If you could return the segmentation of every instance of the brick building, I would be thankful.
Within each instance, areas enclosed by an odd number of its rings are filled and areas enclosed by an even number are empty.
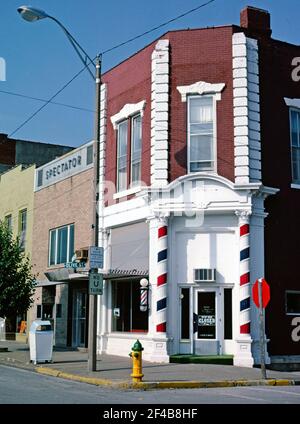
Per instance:
[[[0,133],[0,173],[3,172],[16,165],[30,165],[35,164],[39,166],[50,161],[54,158],[62,155],[72,150],[73,148],[69,146],[64,146],[52,144],[13,139],[9,138],[6,134]]]
[[[260,362],[258,312],[251,299],[251,288],[256,279],[264,276],[271,286],[271,301],[266,312],[266,336],[269,340],[266,361],[300,360],[300,343],[292,335],[295,325],[294,317],[300,316],[300,293],[295,266],[299,257],[299,234],[295,229],[300,206],[300,82],[293,78],[293,59],[300,56],[300,47],[271,39],[270,14],[264,10],[248,7],[241,11],[241,24],[212,28],[170,31],[102,76],[99,207],[99,241],[104,250],[104,292],[98,299],[98,351],[127,356],[134,341],[138,336],[144,347],[144,358],[153,361],[168,361],[171,354],[233,354],[235,365],[250,366]],[[66,202],[73,215],[57,221],[58,206],[54,196],[49,211],[35,218],[40,222],[37,244],[44,257],[39,270],[46,270],[50,231],[78,220],[73,201]],[[42,204],[54,195],[56,185],[71,183],[66,180],[47,188],[36,192],[36,201]],[[70,278],[60,286],[72,291],[72,282]],[[76,247],[82,248],[83,239]],[[66,203],[62,192],[61,202]]]
[[[257,310],[251,299],[251,287],[257,278],[265,276],[271,286],[271,302],[267,310],[268,361],[270,356],[300,355],[300,346],[291,337],[293,315],[300,315],[298,283],[294,267],[299,255],[299,235],[294,229],[299,208],[299,104],[300,84],[292,79],[292,58],[300,56],[300,47],[271,39],[270,18],[269,12],[249,7],[241,11],[241,24],[213,28],[170,31],[103,75],[102,97],[103,101],[100,170],[101,175],[100,194],[100,240],[105,250],[105,281],[104,294],[99,300],[99,350],[126,356],[137,334],[145,348],[145,358],[155,361],[168,361],[169,355],[178,353],[215,354],[232,354],[236,365],[251,366],[259,361],[259,338]],[[140,312],[141,278],[149,280],[148,310]]]
[[[83,268],[74,269],[74,254],[76,250],[82,251],[83,256],[92,242],[93,231],[92,227],[93,217],[92,207],[93,201],[93,148],[92,143],[88,143],[36,169],[34,193],[34,220],[32,258],[33,270],[37,277],[37,287],[34,298],[34,303],[31,313],[31,319],[41,318],[53,320],[55,346],[80,346],[85,347],[87,343],[88,311],[87,293],[88,281],[84,257],[82,261]]]

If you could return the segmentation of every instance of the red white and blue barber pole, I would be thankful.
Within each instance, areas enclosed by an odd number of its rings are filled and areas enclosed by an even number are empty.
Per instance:
[[[240,334],[250,335],[250,297],[251,293],[250,282],[250,230],[249,223],[244,223],[240,225]]]
[[[167,329],[167,269],[167,263],[168,251],[167,247],[168,237],[168,229],[166,225],[163,225],[158,228],[158,248],[157,265],[158,269],[157,284],[157,291],[156,314],[157,318],[156,325],[156,332],[161,333],[166,333]]]
[[[141,287],[140,292],[140,310],[144,312],[147,311],[148,307],[148,287]]]

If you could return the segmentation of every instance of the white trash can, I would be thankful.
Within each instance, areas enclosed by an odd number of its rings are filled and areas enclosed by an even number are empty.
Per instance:
[[[5,318],[1,318],[0,316],[0,341],[4,341],[6,339],[5,326]]]
[[[31,325],[29,333],[30,359],[34,364],[41,362],[52,362],[53,344],[53,332],[52,327],[50,321],[44,320],[35,320]]]

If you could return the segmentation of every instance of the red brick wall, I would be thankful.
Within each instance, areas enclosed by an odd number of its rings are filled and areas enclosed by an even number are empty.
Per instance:
[[[15,140],[11,140],[6,137],[8,136],[4,134],[0,134],[0,164],[13,165],[15,164],[15,153],[16,145]]]
[[[222,93],[221,101],[217,101],[217,166],[219,174],[233,181],[234,177],[234,154],[233,131],[233,105],[232,82],[232,27],[219,27],[221,28],[170,32],[168,36],[171,46],[170,127],[169,149],[170,155],[170,182],[187,173],[187,103],[181,101],[181,96],[176,86],[189,85],[198,81],[203,81],[211,83],[225,83],[226,86]]]
[[[234,181],[234,173],[233,116],[232,81],[232,27],[221,27],[214,29],[175,31],[168,33],[160,38],[170,40],[170,91],[169,130],[169,182],[187,173],[187,143],[186,120],[186,103],[182,102],[177,86],[190,84],[201,80],[212,83],[225,83],[226,86],[222,94],[222,100],[217,103],[217,135],[218,141],[217,152],[218,174]],[[109,117],[119,112],[126,103],[136,103],[142,100],[146,100],[146,106],[142,122],[143,140],[142,163],[142,179],[148,186],[150,182],[150,161],[151,155],[150,148],[151,126],[151,55],[158,40],[111,70],[104,75],[103,80],[107,85],[108,93],[106,163],[106,180],[116,182],[116,135]],[[108,204],[115,203],[110,195]]]
[[[142,181],[149,185],[150,183],[150,159],[151,155],[150,148],[151,126],[151,54],[153,50],[152,44],[111,70],[103,76],[103,82],[107,84],[107,132],[106,155],[106,180],[111,181],[116,185],[116,162],[117,146],[116,133],[111,122],[110,117],[119,112],[126,103],[137,103],[146,99],[146,104],[142,121],[142,136],[143,140],[142,147]],[[112,199],[112,192],[106,198],[110,204],[115,203]]]
[[[266,277],[271,287],[271,301],[267,311],[267,334],[270,338],[269,352],[274,355],[287,354],[300,355],[300,344],[291,340],[291,323],[293,316],[286,316],[285,305],[285,290],[300,290],[299,281],[298,264],[300,256],[300,234],[298,228],[300,209],[300,190],[291,188],[292,178],[289,114],[289,110],[284,101],[284,97],[293,98],[300,98],[300,82],[294,82],[291,77],[292,68],[291,64],[293,57],[300,57],[300,47],[264,38],[260,42],[260,72],[262,144],[262,169],[263,183],[267,186],[279,188],[280,192],[266,200],[266,209],[269,214],[265,221],[265,255]]]

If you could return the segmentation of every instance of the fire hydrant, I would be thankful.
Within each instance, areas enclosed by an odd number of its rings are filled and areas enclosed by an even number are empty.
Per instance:
[[[132,364],[132,372],[131,376],[133,380],[133,382],[141,382],[144,375],[142,372],[142,352],[144,349],[141,344],[139,340],[137,340],[133,346],[132,348],[132,352],[129,353],[129,355],[132,359],[133,363]]]

